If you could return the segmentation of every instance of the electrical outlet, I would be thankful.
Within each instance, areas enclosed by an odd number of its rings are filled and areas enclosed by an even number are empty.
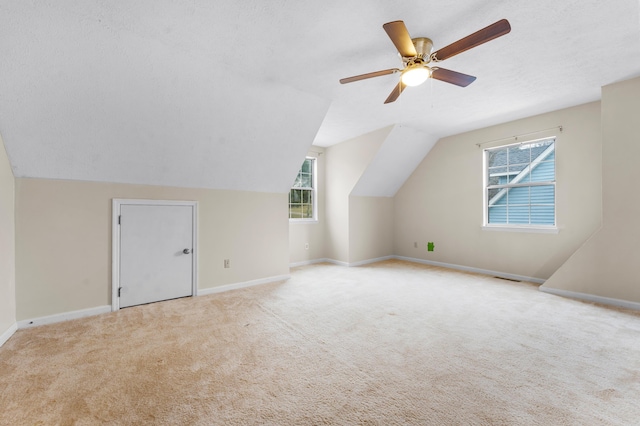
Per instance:
[[[230,268],[230,260],[228,259],[224,259],[224,268]]]
[[[427,251],[434,251],[434,248],[435,246],[433,242],[428,242],[427,245]]]
[[[305,250],[308,250],[309,248],[309,243],[305,243]]]
[[[416,242],[414,242],[414,248],[418,248],[418,243]]]

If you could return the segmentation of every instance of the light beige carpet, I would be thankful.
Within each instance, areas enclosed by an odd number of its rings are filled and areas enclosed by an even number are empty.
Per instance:
[[[318,264],[293,270],[289,281],[225,293],[135,307],[91,318],[18,331],[0,350],[0,423],[8,425],[56,424],[267,425],[485,425],[640,424],[640,314],[577,302],[538,292],[537,286],[396,261],[354,268]]]

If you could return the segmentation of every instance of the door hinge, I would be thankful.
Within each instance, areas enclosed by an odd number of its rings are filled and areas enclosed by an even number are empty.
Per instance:
[[[121,222],[121,215],[119,215],[118,219],[118,223],[120,226]]]
[[[122,296],[121,295],[121,293],[122,287],[119,287],[118,290],[118,297]]]

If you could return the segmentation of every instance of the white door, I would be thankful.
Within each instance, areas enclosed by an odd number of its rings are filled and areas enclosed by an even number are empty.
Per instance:
[[[193,253],[194,243],[194,205],[127,204],[121,203],[119,214],[119,291],[119,308],[193,295],[194,271]]]

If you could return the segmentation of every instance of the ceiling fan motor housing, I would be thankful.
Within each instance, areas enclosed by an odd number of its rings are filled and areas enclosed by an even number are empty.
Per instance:
[[[417,53],[417,57],[423,60],[428,62],[433,48],[433,43],[431,39],[424,37],[420,37],[416,38],[413,38],[412,41],[413,44]]]

